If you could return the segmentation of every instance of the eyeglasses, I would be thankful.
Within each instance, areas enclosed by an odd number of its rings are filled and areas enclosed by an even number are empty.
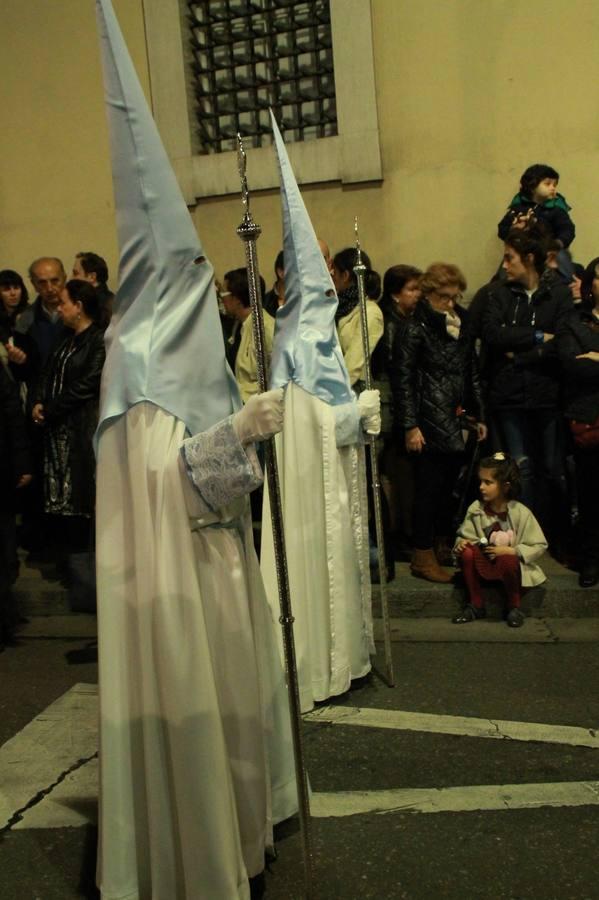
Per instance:
[[[454,294],[449,294],[444,292],[436,291],[436,290],[432,292],[440,299],[447,302],[456,302],[462,299],[463,296],[461,292]]]

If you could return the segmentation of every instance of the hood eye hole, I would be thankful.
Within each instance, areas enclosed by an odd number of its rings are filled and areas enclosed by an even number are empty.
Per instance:
[[[199,265],[203,264],[206,260],[205,256],[197,256],[193,261],[195,265]]]
[[[332,289],[328,289],[325,293],[328,298],[334,297],[335,295],[335,291]]]

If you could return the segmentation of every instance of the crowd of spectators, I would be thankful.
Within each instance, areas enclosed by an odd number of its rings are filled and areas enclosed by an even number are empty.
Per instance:
[[[422,274],[410,266],[393,266],[385,275],[382,305],[386,334],[374,360],[384,395],[392,410],[383,438],[382,465],[397,558],[410,549],[413,574],[438,582],[450,580],[451,574],[444,566],[460,512],[478,491],[475,460],[481,453],[503,452],[518,464],[523,504],[535,513],[548,540],[550,552],[559,560],[578,567],[580,585],[587,588],[599,582],[599,537],[593,511],[599,499],[596,464],[599,458],[599,259],[592,260],[586,268],[573,262],[568,248],[576,232],[565,198],[557,192],[558,174],[552,167],[536,163],[523,173],[519,190],[497,228],[503,243],[503,260],[496,274],[476,292],[468,310],[460,303],[467,281],[456,265],[435,262]],[[411,514],[405,505],[407,497],[412,505]]]
[[[91,551],[93,540],[92,526],[95,503],[95,461],[92,442],[98,419],[100,380],[105,355],[103,334],[109,322],[113,295],[107,287],[108,271],[105,261],[95,253],[77,253],[72,269],[74,277],[69,281],[62,260],[52,257],[40,257],[31,264],[28,275],[36,296],[30,304],[26,285],[20,274],[11,269],[0,270],[0,447],[3,487],[0,564],[0,649],[13,642],[20,617],[10,590],[18,574],[17,544],[30,551],[50,556],[60,576],[69,583],[69,559],[76,551]],[[21,528],[17,539],[16,514],[20,512]]]
[[[456,264],[433,261],[424,272],[404,261],[387,269],[382,282],[365,252],[367,308],[373,374],[382,396],[381,464],[389,578],[396,560],[410,558],[412,574],[434,581],[450,581],[449,555],[459,516],[477,490],[474,461],[482,453],[506,452],[519,466],[522,501],[537,515],[555,557],[578,565],[583,587],[599,582],[599,526],[594,514],[599,494],[599,259],[585,267],[573,262],[569,248],[576,234],[568,203],[557,191],[558,172],[541,164],[528,167],[497,231],[503,243],[503,261],[488,283],[477,290],[469,307],[462,302],[467,280]],[[110,321],[113,299],[105,260],[94,252],[77,252],[69,281],[62,260],[42,256],[31,264],[28,275],[35,294],[31,301],[22,275],[9,268],[0,272],[0,449],[5,497],[0,525],[2,539],[0,645],[12,641],[19,615],[10,602],[10,586],[18,572],[15,512],[21,510],[20,543],[32,552],[50,546],[64,576],[68,577],[68,555],[92,543],[95,481],[92,440],[97,421],[105,330]],[[217,290],[227,359],[237,378],[244,401],[257,390],[256,362],[252,340],[252,315],[246,270],[228,270]],[[331,256],[327,243],[319,241],[338,295],[337,328],[351,382],[357,392],[363,388],[365,371],[354,248],[346,248]],[[269,291],[261,278],[267,352],[271,350],[277,311],[285,302],[284,257],[282,250],[274,261],[274,283]],[[578,559],[571,559],[574,527],[579,528]]]

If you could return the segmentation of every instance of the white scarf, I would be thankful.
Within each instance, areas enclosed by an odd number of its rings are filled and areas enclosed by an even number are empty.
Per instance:
[[[448,311],[443,311],[446,319],[446,330],[448,335],[455,340],[458,340],[460,335],[461,319],[454,312]]]

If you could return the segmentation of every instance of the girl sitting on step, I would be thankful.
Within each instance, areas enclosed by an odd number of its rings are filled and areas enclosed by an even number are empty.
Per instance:
[[[471,504],[458,531],[454,551],[461,567],[468,594],[468,602],[464,608],[452,621],[456,624],[463,624],[482,618],[486,615],[481,589],[482,582],[501,581],[507,594],[506,620],[509,627],[521,627],[525,620],[520,608],[521,588],[539,585],[546,580],[545,574],[535,562],[547,548],[547,541],[531,510],[516,500],[520,490],[520,477],[517,463],[502,452],[480,460],[479,473],[481,499]]]

